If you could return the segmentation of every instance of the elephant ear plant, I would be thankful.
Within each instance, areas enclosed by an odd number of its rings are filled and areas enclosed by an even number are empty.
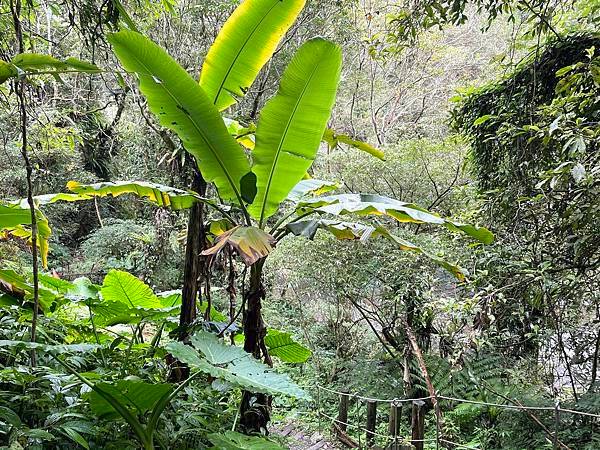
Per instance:
[[[20,351],[36,351],[40,361],[53,360],[88,388],[83,397],[87,399],[92,413],[98,418],[111,420],[120,419],[127,423],[142,448],[150,450],[155,448],[155,437],[160,427],[160,418],[172,402],[188,384],[204,374],[224,381],[231,386],[271,395],[282,395],[303,399],[308,398],[307,394],[292,382],[287,375],[278,374],[239,347],[225,344],[213,334],[201,331],[191,335],[189,346],[180,342],[168,342],[165,348],[192,369],[193,373],[178,385],[162,382],[149,382],[135,376],[127,376],[133,343],[144,345],[140,338],[145,324],[152,324],[157,333],[148,345],[143,359],[150,362],[159,343],[162,329],[178,302],[179,294],[156,295],[149,286],[129,273],[113,270],[106,275],[102,286],[93,285],[88,279],[80,278],[73,283],[44,274],[40,274],[41,287],[40,292],[44,314],[51,316],[59,313],[61,318],[67,314],[87,309],[96,344],[83,343],[64,345],[51,345],[35,342],[0,340],[0,356],[15,359]],[[301,361],[307,357],[307,350],[297,344],[286,333],[274,332],[269,343],[282,360]],[[0,271],[0,281],[15,292],[14,306],[18,305],[19,293],[27,295],[34,291],[29,279],[5,269]],[[106,332],[106,327],[117,324],[130,325],[134,329],[130,339],[119,333],[113,340]],[[256,448],[281,448],[276,445],[258,438],[252,438]],[[85,448],[91,448],[85,439],[74,430],[68,436]],[[93,361],[102,365],[83,374],[75,368],[84,366],[89,369]],[[245,439],[231,432],[222,439],[236,440]],[[211,442],[219,441],[218,435],[207,435]],[[14,411],[6,408],[1,412],[16,415]],[[161,448],[166,448],[162,439]],[[80,322],[74,328],[82,327]]]

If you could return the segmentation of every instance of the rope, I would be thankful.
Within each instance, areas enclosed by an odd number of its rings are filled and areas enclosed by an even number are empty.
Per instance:
[[[318,390],[323,390],[329,392],[333,394],[342,395],[346,395],[350,397],[365,401],[375,402],[382,403],[396,403],[394,404],[409,403],[415,401],[422,401],[427,400],[433,398],[430,396],[420,398],[402,399],[395,398],[393,399],[383,399],[367,397],[356,394],[351,394],[347,392],[342,392],[338,391],[318,385],[316,385]]]
[[[531,406],[521,406],[502,404],[490,403],[479,401],[469,400],[443,396],[438,396],[438,398],[462,403],[466,403],[497,407],[509,409],[514,409],[521,410],[525,409],[530,410],[537,410],[554,411],[556,407]]]
[[[441,438],[440,441],[442,442],[456,446],[460,448],[474,450],[480,450],[480,449],[476,447],[472,447],[468,446],[458,443]]]
[[[439,426],[436,426],[436,438],[415,439],[398,437],[394,430],[393,436],[381,434],[375,431],[371,431],[360,426],[360,407],[363,402],[374,402],[399,406],[403,403],[411,403],[417,401],[422,401],[432,399],[432,396],[414,399],[381,399],[358,395],[357,393],[342,392],[316,384],[317,392],[317,396],[319,404],[317,410],[320,425],[320,418],[323,417],[333,422],[355,430],[357,434],[359,448],[361,444],[361,437],[364,431],[368,437],[378,438],[394,442],[435,442],[438,447],[442,443],[452,445],[459,449],[476,450],[480,450],[480,448],[462,444],[445,439],[439,432]],[[357,399],[356,404],[356,424],[341,421],[337,418],[327,415],[321,411],[321,403],[320,390],[321,390],[337,395]],[[520,405],[518,401],[507,398],[505,399],[518,405],[494,403],[437,395],[438,399],[442,400],[500,408],[511,410],[526,411],[554,411],[557,417],[560,412],[596,418],[600,418],[600,415],[578,410],[560,408],[560,403],[557,402],[555,406],[530,406]],[[555,429],[555,435],[559,432]]]
[[[582,411],[570,409],[557,408],[550,406],[522,406],[485,402],[438,395],[437,398],[440,399],[462,403],[466,403],[514,410],[551,411],[556,411],[596,418],[600,418],[600,415]],[[346,395],[350,397],[365,401],[371,401],[381,403],[387,403],[397,405],[403,403],[410,403],[414,401],[422,401],[431,399],[431,396],[412,399],[382,399],[363,396],[356,394],[351,394],[346,392],[342,392],[322,386],[316,385],[317,390],[323,390],[336,395]]]
[[[393,438],[392,436],[386,435],[381,434],[374,431],[370,431],[366,429],[351,423],[341,421],[337,418],[328,415],[318,410],[319,415],[332,421],[338,424],[344,425],[347,427],[353,428],[358,431],[362,431],[387,440]],[[417,439],[407,438],[403,438],[402,441],[405,442],[427,442],[436,441],[436,438]]]
[[[600,418],[600,415],[595,414],[586,412],[568,409],[563,409],[559,407],[555,409],[560,412],[565,412],[573,414],[581,415],[586,416],[597,418]]]

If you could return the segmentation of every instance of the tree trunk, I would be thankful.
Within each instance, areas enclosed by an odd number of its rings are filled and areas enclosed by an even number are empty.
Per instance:
[[[190,332],[190,325],[196,320],[196,298],[201,291],[202,279],[205,275],[204,264],[205,260],[201,253],[204,249],[206,244],[206,231],[204,227],[204,203],[196,202],[190,209],[187,232],[183,287],[182,292],[182,303],[180,313],[178,340],[183,341],[188,339]],[[180,382],[188,378],[190,372],[188,367],[174,359],[171,355],[167,355],[167,361],[172,370],[169,378],[169,382]],[[206,195],[207,184],[198,170],[196,169],[191,189],[203,197]]]
[[[245,306],[243,317],[243,325],[245,340],[243,349],[258,359],[264,358],[265,363],[272,367],[272,361],[268,353],[264,340],[267,330],[262,317],[262,301],[265,296],[265,291],[262,278],[264,259],[251,266],[250,284],[244,298]],[[264,394],[244,391],[240,408],[240,426],[245,433],[267,433],[267,425],[270,420],[271,402],[271,396]]]
[[[200,202],[196,202],[190,210],[187,232],[187,235],[183,287],[182,290],[182,302],[179,325],[180,329],[179,335],[179,339],[183,341],[188,337],[189,326],[196,318],[196,300],[197,296],[200,291],[199,287],[202,283],[201,278],[204,274],[204,258],[201,254],[205,247],[206,239],[204,225],[204,204]],[[192,190],[196,192],[201,196],[205,196],[207,187],[206,183],[199,171],[196,171],[192,185]]]
[[[30,333],[30,341],[36,343],[37,327],[39,309],[38,250],[38,232],[37,219],[33,197],[33,186],[32,182],[33,174],[33,166],[29,157],[28,149],[27,132],[28,128],[27,121],[26,94],[25,96],[26,84],[25,76],[20,78],[14,85],[18,100],[18,104],[20,116],[21,138],[21,152],[25,165],[26,170],[27,192],[27,202],[29,207],[31,220],[31,237],[32,259],[33,287],[33,310]],[[21,7],[21,0],[10,1],[10,8],[12,15],[14,28],[18,46],[19,53],[24,53],[24,44],[22,24],[20,19]],[[35,367],[37,363],[35,349],[31,349],[31,366]]]

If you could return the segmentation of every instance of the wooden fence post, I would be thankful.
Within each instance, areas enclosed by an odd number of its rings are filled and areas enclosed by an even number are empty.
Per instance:
[[[412,404],[412,440],[411,442],[414,446],[416,450],[423,450],[424,446],[424,421],[425,415],[424,408],[425,402],[420,400],[415,400]]]
[[[346,432],[347,430],[348,417],[349,399],[349,395],[346,391],[340,395],[339,402],[339,409],[337,418],[336,423],[340,430]]]
[[[389,422],[388,430],[390,435],[394,442],[396,442],[400,426],[401,410],[401,403],[395,399],[390,403]]]
[[[377,402],[369,400],[367,403],[366,434],[366,442],[367,448],[372,447],[375,443],[375,430],[376,426],[377,406]]]

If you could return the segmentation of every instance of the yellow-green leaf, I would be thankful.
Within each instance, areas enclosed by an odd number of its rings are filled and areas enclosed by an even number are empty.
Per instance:
[[[109,39],[115,53],[126,70],[137,73],[140,90],[148,100],[148,107],[158,117],[160,124],[177,133],[181,140],[185,149],[194,156],[205,180],[215,184],[221,198],[227,201],[241,202],[240,187],[240,179],[250,171],[249,163],[243,150],[228,132],[219,112],[197,82],[172,58],[160,47],[139,33],[125,30],[110,35]]]
[[[276,212],[279,205],[302,178],[314,160],[334,104],[341,70],[341,51],[338,46],[324,39],[316,38],[307,42],[300,48],[283,74],[278,92],[266,105],[261,112],[256,131],[256,146],[252,153],[254,161],[253,170],[257,177],[258,194],[248,211],[261,223]]]
[[[225,23],[210,49],[204,62],[200,76],[200,84],[217,108],[223,110],[235,103],[238,97],[243,97],[265,63],[270,59],[282,37],[293,23],[305,4],[305,0],[244,0]]]

